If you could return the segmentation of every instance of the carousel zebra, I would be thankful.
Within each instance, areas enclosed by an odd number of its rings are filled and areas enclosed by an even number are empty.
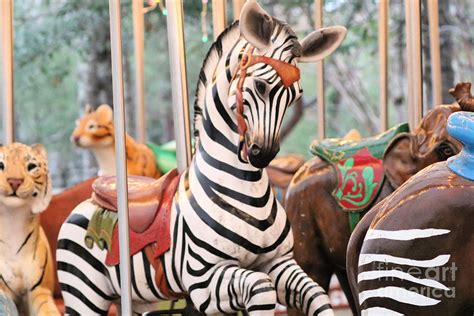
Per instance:
[[[208,314],[233,312],[243,310],[256,315],[273,315],[277,302],[311,315],[333,315],[329,300],[324,290],[307,276],[292,258],[293,238],[291,228],[283,208],[276,199],[270,187],[265,168],[279,150],[279,131],[286,110],[302,93],[297,62],[313,62],[323,59],[339,46],[345,35],[345,28],[338,26],[317,30],[300,42],[288,25],[271,17],[255,2],[249,1],[244,6],[239,22],[235,22],[224,31],[212,46],[203,64],[197,87],[195,109],[196,150],[190,168],[181,174],[171,209],[170,230],[171,248],[160,257],[166,284],[170,291],[164,294],[153,275],[155,271],[142,250],[132,256],[132,295],[134,312],[140,313],[153,309],[153,302],[169,298],[170,293],[186,293],[200,312]],[[78,206],[62,226],[59,236],[57,256],[59,280],[68,314],[92,315],[105,313],[112,302],[120,298],[119,267],[105,265],[106,250],[85,247],[84,240],[87,224],[98,207],[88,200]]]

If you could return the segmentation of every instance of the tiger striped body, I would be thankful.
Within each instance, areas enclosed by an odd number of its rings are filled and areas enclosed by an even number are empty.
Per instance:
[[[240,135],[236,120],[236,90],[242,56],[250,49],[248,29],[234,22],[216,41],[205,59],[198,84],[195,107],[196,151],[190,166],[181,176],[171,212],[171,249],[161,257],[167,282],[172,291],[189,295],[196,308],[205,314],[230,313],[243,310],[256,315],[273,315],[276,302],[298,309],[309,315],[332,315],[328,297],[324,291],[305,274],[292,258],[293,239],[291,229],[284,210],[272,192],[267,174],[262,165],[267,164],[277,153],[280,126],[286,109],[302,92],[297,80],[286,86],[273,67],[260,63],[248,68],[242,91],[245,108],[242,114],[247,128],[245,135]],[[118,282],[118,267],[104,266],[105,253],[95,248],[89,250],[84,245],[85,228],[96,207],[87,200],[77,208],[62,228],[59,237],[58,257],[59,277],[68,312],[84,314],[102,313],[120,294]],[[258,53],[295,66],[302,49],[294,34],[288,26],[265,15],[255,2],[248,2],[244,8],[241,19],[247,23],[271,23],[267,49]],[[142,252],[133,256],[132,279],[134,310],[140,312],[151,306],[147,304],[164,296],[150,277],[154,272]],[[261,43],[253,38],[257,47]],[[88,271],[81,275],[76,271]],[[244,145],[249,155],[244,154]]]

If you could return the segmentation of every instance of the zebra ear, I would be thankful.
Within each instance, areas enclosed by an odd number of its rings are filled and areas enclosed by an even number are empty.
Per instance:
[[[241,34],[248,42],[259,50],[264,51],[268,49],[271,43],[271,37],[274,26],[273,20],[268,13],[263,10],[257,2],[253,1],[247,1],[244,6],[241,13],[239,25]]]
[[[319,61],[323,59],[332,53],[341,43],[345,37],[347,30],[344,26],[334,26],[320,29],[313,32],[304,38],[300,43],[302,48],[301,53],[301,57],[299,58],[299,62],[314,62]]]

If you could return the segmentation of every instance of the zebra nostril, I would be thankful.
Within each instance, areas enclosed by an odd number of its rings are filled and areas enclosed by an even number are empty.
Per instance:
[[[261,150],[260,146],[254,143],[253,145],[252,143],[250,150],[253,156],[256,156],[260,154]]]

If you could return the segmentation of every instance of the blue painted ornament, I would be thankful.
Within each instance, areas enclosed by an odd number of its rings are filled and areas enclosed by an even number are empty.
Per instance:
[[[474,113],[462,111],[454,113],[449,117],[448,122],[447,129],[451,136],[460,141],[463,145],[462,151],[458,154],[448,159],[448,166],[453,172],[470,180],[474,180]]]

